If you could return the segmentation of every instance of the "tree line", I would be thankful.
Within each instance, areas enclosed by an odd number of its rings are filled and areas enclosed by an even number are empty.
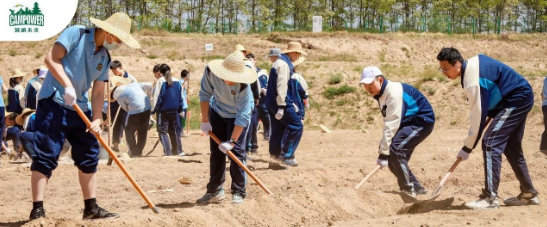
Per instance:
[[[508,32],[545,32],[547,28],[547,0],[381,0],[245,0],[80,0],[72,23],[89,25],[88,17],[106,18],[114,12],[126,12],[134,21],[135,29],[164,29],[174,32],[212,32],[219,33],[286,31],[312,31],[312,16],[323,16],[323,30],[330,31],[340,30],[377,32],[392,31],[475,33]]]

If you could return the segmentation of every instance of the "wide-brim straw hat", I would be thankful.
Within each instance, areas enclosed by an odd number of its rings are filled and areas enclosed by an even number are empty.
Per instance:
[[[14,74],[9,77],[10,79],[13,78],[23,77],[27,75],[26,74],[22,72],[19,68],[17,68],[14,70]]]
[[[130,33],[131,25],[131,20],[127,14],[118,12],[114,14],[104,21],[90,17],[90,21],[98,27],[115,36],[128,46],[135,49],[140,49],[141,47],[137,40],[132,37]]]
[[[299,59],[298,58],[295,62],[291,63],[294,65],[292,66],[296,66],[304,62],[306,58],[302,56],[300,56]]]
[[[48,70],[48,68],[46,66],[42,65],[40,65],[40,67],[35,69],[31,72],[33,72],[33,74],[38,75],[40,70]]]
[[[282,51],[283,55],[284,54],[292,52],[296,52],[301,53],[301,55],[305,56],[309,55],[303,50],[302,45],[300,42],[289,42],[287,49]]]
[[[238,43],[235,47],[235,51],[247,51],[243,45],[239,44]]]
[[[17,116],[15,120],[16,124],[21,125],[21,126],[24,125],[26,117],[30,114],[35,112],[36,111],[29,108],[25,108],[20,115]]]
[[[257,76],[256,72],[251,68],[246,66],[241,52],[237,51],[227,56],[224,60],[213,60],[208,63],[209,68],[215,75],[221,79],[238,83],[245,83],[249,84],[254,82],[257,80]]]
[[[121,77],[117,76],[112,76],[114,77],[110,77],[110,84],[112,84],[111,89],[110,87],[110,92],[108,96],[108,98],[109,102],[113,102],[117,100],[115,99],[114,99],[112,94],[116,87],[123,85],[127,85],[129,84],[128,81]]]

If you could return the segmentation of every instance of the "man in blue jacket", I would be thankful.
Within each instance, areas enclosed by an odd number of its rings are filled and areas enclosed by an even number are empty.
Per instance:
[[[503,201],[507,206],[534,205],[539,205],[538,193],[532,183],[522,148],[522,142],[527,115],[533,105],[533,93],[529,82],[510,67],[490,57],[480,54],[465,61],[457,49],[448,47],[441,50],[437,57],[440,65],[440,71],[447,77],[454,80],[461,76],[461,83],[470,104],[470,127],[469,132],[457,157],[466,161],[480,139],[488,117],[492,118],[492,121],[484,133],[482,144],[484,162],[485,186],[478,200],[466,203],[465,206],[471,209],[492,209],[499,208],[498,195],[498,188],[500,181],[502,153],[506,157],[520,183],[521,194]]]
[[[426,97],[419,91],[415,88],[407,84],[389,81],[385,79],[380,70],[374,66],[363,68],[360,82],[369,93],[378,101],[381,112],[384,118],[384,128],[378,151],[379,155],[376,163],[382,167],[389,166],[390,171],[397,177],[397,181],[401,191],[401,195],[412,200],[416,199],[417,194],[427,194],[426,190],[419,182],[410,169],[408,163],[416,147],[430,135],[434,127],[435,118],[433,110]]]
[[[278,57],[274,56],[270,56],[270,60],[274,62],[270,71],[270,78],[267,89],[266,101],[266,105],[271,118],[275,118],[271,120],[271,129],[269,149],[270,155],[273,160],[277,160],[286,165],[295,167],[299,165],[294,155],[303,134],[303,124],[299,115],[299,110],[303,110],[303,104],[299,101],[297,84],[291,77],[294,71],[294,67],[292,62],[297,61],[301,55],[307,56],[306,52],[294,48],[295,44],[291,42],[287,50],[283,51]]]

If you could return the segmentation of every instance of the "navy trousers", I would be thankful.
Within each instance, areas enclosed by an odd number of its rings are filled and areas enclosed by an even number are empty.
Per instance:
[[[542,150],[547,150],[547,105],[543,105],[545,106],[542,106],[542,110],[544,123],[544,132],[542,133],[540,147],[539,149]]]
[[[248,152],[253,151],[251,152],[256,152],[258,148],[257,137],[258,117],[258,112],[256,106],[255,106],[252,111],[251,116],[250,123],[247,129],[247,134],[246,139],[247,143],[247,147],[246,151]]]
[[[182,145],[180,137],[181,136],[180,117],[177,112],[160,112],[159,115],[159,123],[158,121],[160,140],[164,148],[164,156],[172,156],[172,150],[174,150],[178,153],[174,155],[183,153]]]
[[[125,123],[127,116],[127,112],[120,107],[117,101],[113,102],[111,102],[111,107],[110,111],[111,123],[113,124],[112,133],[112,143],[117,144],[121,143],[121,138],[123,137],[123,133],[125,128]],[[114,118],[116,118],[116,114],[118,110],[119,108],[119,112],[116,120],[114,123]]]
[[[270,155],[282,159],[289,159],[294,158],[294,154],[298,146],[302,136],[303,132],[303,124],[301,119],[295,111],[293,105],[289,104],[285,109],[282,117],[279,121],[275,117],[275,113],[269,113],[272,120],[271,123],[271,130],[269,148]]]
[[[20,136],[21,134],[21,130],[19,127],[15,126],[14,126],[7,129],[5,137],[5,144],[7,147],[7,141],[10,141],[10,139],[13,143],[14,150],[18,152],[21,146]]]
[[[414,124],[402,125],[393,138],[390,147],[390,153],[388,161],[388,166],[390,170],[396,177],[400,189],[411,192],[416,192],[424,188],[423,187],[410,169],[408,163],[416,147],[430,135],[434,127],[434,123],[427,123],[422,121],[420,124]]]
[[[210,179],[207,185],[207,193],[215,193],[221,190],[225,181],[226,163],[226,155],[218,147],[219,145],[210,137]],[[223,118],[211,108],[209,114],[209,120],[212,127],[212,132],[223,142],[229,141],[235,126],[235,118]],[[230,174],[232,179],[231,190],[232,194],[238,193],[244,197],[246,197],[246,187],[247,179],[246,174],[242,168],[237,165],[234,161],[231,161],[230,166]],[[232,150],[234,154],[242,163],[246,165],[246,155],[245,151],[246,145],[246,141],[247,127],[245,127]]]
[[[528,112],[532,109],[533,103],[533,95],[514,103],[520,103],[520,105],[506,106],[502,107],[501,111],[493,118],[488,128],[483,136],[482,145],[484,162],[485,184],[485,189],[489,194],[490,198],[496,198],[498,194],[498,189],[500,181],[502,158],[502,154],[506,154],[505,155],[516,176],[520,183],[520,191],[526,193],[537,193],[532,183],[522,148],[522,141]]]
[[[264,105],[260,104],[255,108],[257,109],[258,117],[262,122],[264,129],[264,138],[265,140],[269,140],[270,136],[270,116],[267,109]]]
[[[127,119],[125,130],[126,137],[127,143],[129,147],[129,154],[131,157],[138,156],[142,156],[142,152],[146,144],[147,139],[148,125],[149,127],[150,110],[148,110],[143,112],[129,115]],[[135,137],[135,133],[137,133],[137,137]]]

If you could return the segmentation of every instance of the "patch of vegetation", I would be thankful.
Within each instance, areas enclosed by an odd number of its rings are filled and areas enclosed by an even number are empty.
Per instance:
[[[343,95],[345,94],[354,92],[356,89],[355,87],[351,87],[347,85],[343,85],[337,88],[333,87],[331,87],[327,88],[323,93],[323,96],[327,98],[328,99],[332,99],[336,97],[337,96]]]
[[[347,54],[337,54],[333,56],[329,55],[325,56],[322,56],[317,60],[322,61],[330,61],[349,62],[357,62],[357,58],[355,55]]]
[[[333,85],[333,84],[337,84],[341,83],[341,82],[343,78],[341,74],[340,73],[336,73],[338,74],[331,75],[328,81],[328,84]]]
[[[151,54],[146,57],[150,59],[155,59],[159,57],[155,56],[157,55]]]
[[[12,57],[17,55],[17,51],[15,50],[10,50],[9,53],[10,57],[11,55]]]
[[[38,59],[42,57],[43,55],[44,54],[38,52],[35,54],[35,58]]]
[[[170,50],[172,51],[169,51],[166,55],[167,58],[173,61],[175,60],[179,60],[182,59],[182,58],[179,53],[179,52],[175,50]]]
[[[402,47],[401,49],[404,53],[405,52],[406,57],[408,58],[412,57],[410,56],[410,52],[406,47]]]
[[[201,58],[202,62],[208,62],[212,60],[219,59],[224,59],[224,57],[219,55],[208,55],[210,56],[205,56]]]
[[[456,125],[458,121],[456,120],[452,121],[450,123],[451,127],[452,126]]]

